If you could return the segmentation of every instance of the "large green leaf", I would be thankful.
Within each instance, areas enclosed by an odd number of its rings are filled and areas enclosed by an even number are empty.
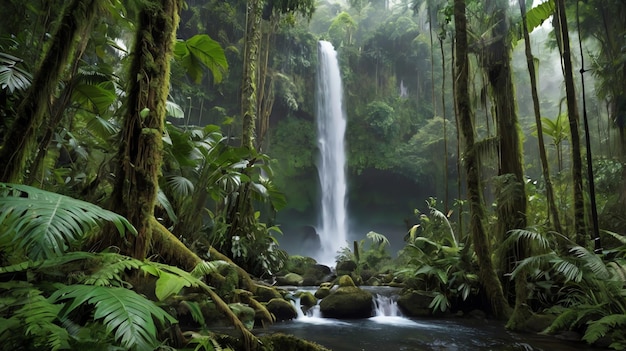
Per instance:
[[[554,0],[548,0],[533,8],[527,12],[526,17],[526,23],[529,33],[539,26],[546,20],[555,13],[555,5]]]
[[[102,114],[116,101],[117,97],[114,84],[110,81],[96,84],[83,83],[76,86],[73,92],[73,99],[83,106],[94,111],[95,113]]]
[[[23,185],[0,183],[0,239],[0,248],[9,252],[16,250],[22,251],[31,259],[35,260],[48,258],[60,255],[66,252],[72,245],[92,232],[106,221],[112,222],[123,236],[126,230],[136,234],[134,227],[122,216],[93,204],[62,195]]]
[[[215,41],[205,34],[200,35],[196,35],[185,41],[178,41],[175,46],[174,51],[175,57],[181,64],[195,83],[200,83],[203,75],[203,69],[207,68],[212,72],[215,83],[221,82],[223,76],[223,72],[227,70],[228,66],[224,52],[219,43]]]
[[[30,86],[32,79],[31,74],[17,66],[23,60],[8,54],[0,52],[0,90],[8,89],[11,94],[16,90],[25,90]]]
[[[94,308],[94,319],[102,321],[108,333],[114,333],[115,339],[128,349],[152,351],[158,345],[157,334],[157,327],[155,323],[155,319],[161,323],[177,323],[176,319],[149,300],[131,290],[122,288],[81,285],[71,285],[59,289],[50,297],[50,301],[56,303],[71,300],[71,303],[67,303],[60,316],[61,319],[67,318],[76,308],[84,304],[91,304]]]

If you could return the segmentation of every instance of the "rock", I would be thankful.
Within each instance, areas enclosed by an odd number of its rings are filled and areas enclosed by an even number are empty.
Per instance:
[[[316,265],[317,262],[312,258],[298,255],[294,255],[289,257],[284,267],[285,274],[290,273],[296,273],[302,275],[304,275],[307,270],[312,267]]]
[[[267,302],[274,298],[282,298],[282,296],[278,290],[272,287],[263,286],[259,285],[256,290],[256,295],[255,299],[260,302]]]
[[[317,299],[322,299],[328,296],[329,295],[334,284],[330,282],[326,282],[321,284],[320,285],[320,286],[316,292],[314,293],[314,297],[319,298]]]
[[[351,260],[346,260],[348,261],[343,261],[337,262],[336,269],[337,273],[343,275],[351,273],[355,271],[357,267],[357,263],[355,261]]]
[[[410,290],[402,293],[397,302],[404,314],[410,317],[421,317],[432,316],[432,310],[428,307],[432,301],[433,297],[423,293],[417,292],[419,291]]]
[[[380,280],[379,279],[375,277],[371,277],[366,281],[366,285],[371,286],[380,286],[381,284]]]
[[[277,321],[282,321],[289,320],[293,319],[297,317],[297,312],[291,303],[281,298],[274,298],[267,303],[266,307],[268,311],[274,315]]]
[[[300,286],[301,285],[303,281],[303,277],[298,274],[294,273],[289,273],[284,276],[280,277],[279,278],[278,276],[276,280],[278,285]]]
[[[307,268],[307,269],[303,275],[303,285],[308,286],[314,286],[318,285],[323,282],[329,277],[331,276],[331,271],[330,267],[324,265],[316,264]]]
[[[323,298],[320,304],[320,309],[324,317],[337,318],[367,318],[371,316],[372,312],[372,294],[357,287],[349,276],[345,275],[339,278],[339,286],[336,290],[331,292],[327,297]]]
[[[318,299],[310,292],[301,292],[296,295],[296,296],[300,298],[300,305],[306,308],[307,310],[316,305],[317,305]]]

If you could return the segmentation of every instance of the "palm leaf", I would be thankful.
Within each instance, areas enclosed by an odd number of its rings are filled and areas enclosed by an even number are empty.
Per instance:
[[[536,231],[524,229],[516,229],[508,232],[508,236],[502,244],[502,249],[505,250],[511,248],[514,244],[520,240],[524,239],[528,241],[536,243],[540,249],[545,250],[551,249],[550,248],[551,243],[543,234]]]
[[[81,285],[70,285],[57,290],[50,298],[50,302],[58,302],[72,300],[72,302],[66,304],[62,312],[61,319],[66,318],[78,307],[86,303],[94,306],[94,319],[102,321],[108,333],[114,333],[114,337],[127,349],[140,350],[153,350],[158,345],[157,334],[157,328],[154,321],[155,319],[161,323],[176,323],[176,319],[157,306],[153,302],[130,290],[124,288]]]
[[[607,267],[599,256],[583,247],[579,246],[575,246],[570,249],[572,253],[583,261],[585,266],[589,268],[598,278],[604,280],[609,278],[610,274]]]
[[[79,240],[84,238],[105,221],[113,223],[122,236],[127,230],[136,235],[134,227],[122,216],[93,204],[62,195],[23,185],[0,183],[0,226],[4,229],[0,236],[0,242],[6,251],[16,250],[25,252],[29,257],[36,260],[61,255]]]
[[[0,52],[0,89],[4,90],[8,89],[11,94],[16,90],[26,90],[31,84],[32,78],[31,74],[20,68],[16,65],[24,61],[23,60],[8,54]]]

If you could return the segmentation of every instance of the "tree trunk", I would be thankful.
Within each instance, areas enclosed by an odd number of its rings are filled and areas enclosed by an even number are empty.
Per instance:
[[[543,137],[543,132],[541,120],[540,104],[538,96],[536,72],[534,62],[534,58],[532,54],[528,29],[526,25],[526,9],[525,0],[519,0],[519,4],[522,18],[522,24],[525,46],[525,51],[528,70],[530,78],[532,99],[536,125],[537,127],[537,136],[539,145],[540,159],[542,167],[542,173],[546,189],[546,195],[548,203],[548,218],[552,220],[553,227],[556,232],[562,233],[562,229],[557,208],[556,206],[554,192],[551,179],[545,144]]]
[[[255,147],[254,143],[255,135],[255,126],[257,115],[257,106],[258,94],[257,90],[258,78],[259,49],[261,38],[261,30],[262,8],[261,0],[249,0],[247,6],[247,13],[244,54],[243,63],[243,76],[241,102],[242,106],[242,117],[243,131],[241,145],[251,150]]]
[[[465,164],[468,192],[468,199],[470,210],[470,227],[475,251],[478,258],[481,282],[490,301],[493,315],[497,318],[504,318],[508,313],[509,308],[504,296],[501,285],[493,266],[488,238],[485,232],[483,222],[485,214],[482,201],[479,171],[479,164],[475,152],[473,119],[469,96],[468,85],[469,81],[468,76],[469,67],[465,0],[454,0],[454,8],[456,47],[456,94],[457,110],[459,114],[459,119],[465,142]]]
[[[169,91],[170,65],[181,8],[181,0],[152,0],[144,5],[139,14],[135,42],[129,76],[128,94],[120,148],[118,153],[119,167],[116,173],[116,181],[113,192],[112,209],[124,216],[134,225],[138,232],[137,236],[127,236],[125,242],[119,246],[122,253],[141,260],[145,259],[150,245],[153,227],[154,209],[158,188],[158,182],[162,161],[162,138],[164,131],[164,122],[166,114],[166,102]],[[110,239],[115,245],[115,237]]]
[[[49,109],[50,102],[56,91],[59,83],[68,63],[74,55],[77,37],[82,33],[86,33],[97,13],[101,0],[73,0],[66,4],[58,21],[59,22],[45,50],[27,94],[17,108],[16,116],[7,134],[3,146],[0,150],[0,181],[4,182],[19,183],[23,182],[23,174],[26,169],[28,161],[37,146],[37,133]]]
[[[568,112],[568,116],[570,131],[570,138],[572,158],[572,176],[573,188],[574,222],[575,242],[579,245],[585,247],[587,242],[586,235],[585,215],[583,191],[582,164],[581,149],[578,122],[579,124],[579,118],[572,67],[570,46],[567,21],[564,0],[555,0],[557,7],[557,13],[560,31],[557,35],[560,39],[562,47],[561,51],[565,82]]]

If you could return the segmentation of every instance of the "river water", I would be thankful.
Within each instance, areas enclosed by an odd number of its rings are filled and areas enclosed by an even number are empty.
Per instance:
[[[345,320],[322,318],[315,307],[308,315],[300,314],[297,319],[289,322],[277,323],[260,332],[271,333],[280,332],[313,341],[334,351],[485,351],[552,351],[597,350],[584,344],[561,340],[551,336],[511,333],[505,329],[502,322],[470,318],[420,319],[403,317],[391,297],[392,290],[374,291],[375,300],[373,317],[367,319]]]

